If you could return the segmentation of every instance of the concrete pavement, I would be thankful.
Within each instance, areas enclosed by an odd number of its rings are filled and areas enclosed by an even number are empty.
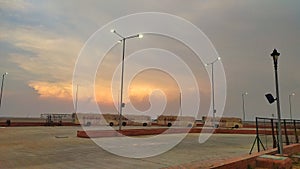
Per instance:
[[[202,144],[198,143],[199,134],[188,134],[184,140],[171,150],[160,155],[152,157],[137,159],[122,157],[112,154],[104,150],[97,145],[90,139],[76,137],[76,132],[81,127],[69,126],[71,127],[62,126],[60,127],[16,127],[0,128],[0,168],[10,169],[11,168],[31,168],[43,169],[62,168],[66,169],[70,168],[88,168],[92,169],[113,168],[119,169],[128,168],[137,169],[135,168],[153,169],[193,162],[203,162],[203,169],[218,161],[242,155],[248,153],[255,138],[255,135],[241,135],[215,134],[206,142]],[[113,139],[121,139],[120,138],[102,138],[102,141],[110,142]],[[174,137],[174,134],[164,136],[167,137]]]

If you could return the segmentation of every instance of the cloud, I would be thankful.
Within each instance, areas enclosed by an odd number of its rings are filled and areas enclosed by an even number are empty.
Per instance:
[[[22,11],[26,10],[30,7],[32,6],[27,2],[26,2],[23,0],[1,0],[0,3],[0,9],[13,10],[18,11]]]
[[[71,90],[72,92],[72,88],[71,84],[61,83],[53,83],[45,82],[33,81],[35,82],[30,82],[29,85],[31,87],[41,96],[39,97],[45,98],[50,97],[55,98],[68,99],[72,99],[72,95]]]
[[[71,84],[71,83],[76,57],[78,53],[82,46],[82,42],[74,38],[63,37],[41,30],[37,28],[25,27],[19,27],[12,30],[6,30],[6,34],[2,34],[1,39],[11,43],[17,48],[21,49],[25,51],[30,51],[30,53],[15,53],[12,51],[10,55],[10,61],[18,65],[18,67],[26,71],[24,74],[31,74],[31,81],[37,81],[40,83],[28,83],[29,86],[33,87],[40,95],[44,97],[48,96],[55,96],[52,91],[48,92],[43,89],[48,88],[52,88],[53,90],[53,85],[58,84],[56,85],[62,89],[55,89],[55,91],[59,91],[57,97],[67,96],[71,96],[64,90],[69,86],[64,86],[61,84]],[[45,88],[41,87],[41,85],[45,85]],[[47,84],[50,80],[51,85]]]

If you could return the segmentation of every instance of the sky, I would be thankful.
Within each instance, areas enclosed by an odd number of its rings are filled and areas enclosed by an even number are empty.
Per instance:
[[[289,95],[294,92],[292,99],[292,116],[299,119],[300,99],[300,77],[297,69],[300,62],[298,51],[300,43],[300,1],[288,0],[284,1],[278,0],[193,0],[189,1],[171,0],[162,1],[120,0],[103,1],[93,0],[84,1],[70,0],[61,1],[57,0],[46,1],[30,0],[0,0],[0,74],[9,73],[5,77],[2,104],[0,111],[0,116],[34,117],[44,113],[71,113],[75,112],[74,99],[75,90],[78,84],[78,100],[85,103],[96,102],[102,112],[117,112],[118,101],[112,102],[120,97],[120,72],[121,46],[117,43],[110,49],[98,67],[94,77],[95,97],[86,95],[91,86],[81,83],[74,83],[74,74],[80,53],[89,39],[102,27],[121,17],[136,13],[151,12],[165,13],[177,16],[193,24],[204,33],[213,45],[221,59],[217,64],[222,65],[226,76],[226,86],[221,86],[217,75],[215,87],[217,97],[220,89],[226,87],[226,98],[223,116],[229,116],[242,117],[242,93],[246,91],[245,102],[246,120],[253,120],[256,116],[269,117],[276,112],[276,105],[268,103],[264,96],[267,92],[275,94],[274,85],[274,72],[272,59],[270,54],[275,47],[280,52],[279,63],[280,98],[283,118],[290,118]],[[179,112],[181,87],[175,77],[161,70],[155,69],[148,69],[137,73],[130,80],[126,75],[134,72],[134,65],[149,63],[166,65],[171,69],[177,70],[172,74],[186,82],[181,66],[160,55],[167,54],[163,51],[169,51],[179,56],[193,72],[198,88],[190,89],[189,93],[183,94],[188,103],[186,107],[198,107],[193,105],[195,100],[189,96],[195,93],[200,95],[200,105],[198,111],[198,117],[208,114],[211,109],[211,95],[210,66],[206,67],[189,48],[182,43],[169,37],[161,36],[154,34],[145,34],[144,39],[131,39],[127,41],[126,52],[127,58],[136,54],[143,54],[142,50],[148,48],[164,49],[153,56],[146,57],[147,52],[136,62],[128,62],[125,66],[125,83],[131,84],[125,87],[124,103],[133,105],[140,112],[150,112],[152,102],[168,101],[162,111],[170,114]],[[106,41],[117,41],[118,37],[108,31],[107,37],[99,40]],[[130,35],[130,30],[118,28],[118,32],[125,36]],[[224,108],[216,106],[219,113]],[[124,112],[132,110],[124,108]],[[87,65],[92,63],[82,61]],[[177,27],[167,28],[176,30]],[[160,58],[154,60],[149,58]],[[221,70],[216,69],[216,73]]]

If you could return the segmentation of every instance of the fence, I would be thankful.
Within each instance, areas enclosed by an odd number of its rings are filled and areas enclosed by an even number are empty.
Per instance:
[[[251,148],[250,153],[251,154],[253,149],[256,143],[258,152],[260,152],[262,147],[263,151],[264,150],[278,147],[278,119],[272,118],[268,118],[256,117],[256,137]],[[300,131],[300,120],[286,119],[282,119],[281,122],[281,128],[282,140],[285,145],[289,145],[295,143],[299,143],[299,138],[298,138]]]

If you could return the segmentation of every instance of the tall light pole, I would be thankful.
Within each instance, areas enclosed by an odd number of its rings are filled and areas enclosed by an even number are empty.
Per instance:
[[[295,93],[291,93],[290,95],[289,93],[289,106],[290,110],[289,108],[290,112],[290,118],[292,121],[292,108],[291,97],[295,95]]]
[[[215,63],[221,59],[219,56],[217,59],[210,63],[204,65],[207,66],[211,65],[212,71],[212,85],[211,83],[212,87],[212,99],[213,113],[213,117],[212,121],[213,123],[213,127],[216,128],[215,121],[215,116],[216,112],[215,105],[215,96],[214,81],[214,63]]]
[[[8,75],[8,74],[6,71],[2,76],[1,90],[0,97],[0,109],[1,107],[2,99],[4,84],[4,80],[6,75]]]
[[[182,105],[181,100],[182,102],[181,97],[181,91],[179,94],[179,106],[180,116],[182,116],[182,106],[181,103]]]
[[[119,107],[120,105],[119,112],[119,131],[121,131],[122,123],[122,108],[125,107],[125,103],[123,103],[123,89],[124,73],[124,64],[125,52],[125,48],[126,40],[128,39],[137,38],[141,38],[144,36],[141,34],[133,35],[125,37],[118,33],[116,30],[112,29],[111,32],[115,34],[121,38],[122,46],[123,47],[122,54],[122,64],[121,73],[121,77],[120,94],[121,92],[120,97],[120,103]]]
[[[248,93],[247,92],[243,92],[242,95],[242,102],[243,116],[243,121],[244,123],[246,119],[245,106],[245,97]]]
[[[78,107],[78,85],[77,83],[76,90],[76,94],[75,98],[76,96],[75,101],[75,113],[79,113],[77,112],[78,110],[77,111]]]
[[[275,48],[272,53],[270,55],[272,56],[274,64],[275,79],[276,93],[277,108],[278,120],[278,152],[281,156],[283,153],[283,144],[282,140],[281,123],[281,119],[280,102],[279,92],[278,75],[278,59],[280,55],[280,54]]]

